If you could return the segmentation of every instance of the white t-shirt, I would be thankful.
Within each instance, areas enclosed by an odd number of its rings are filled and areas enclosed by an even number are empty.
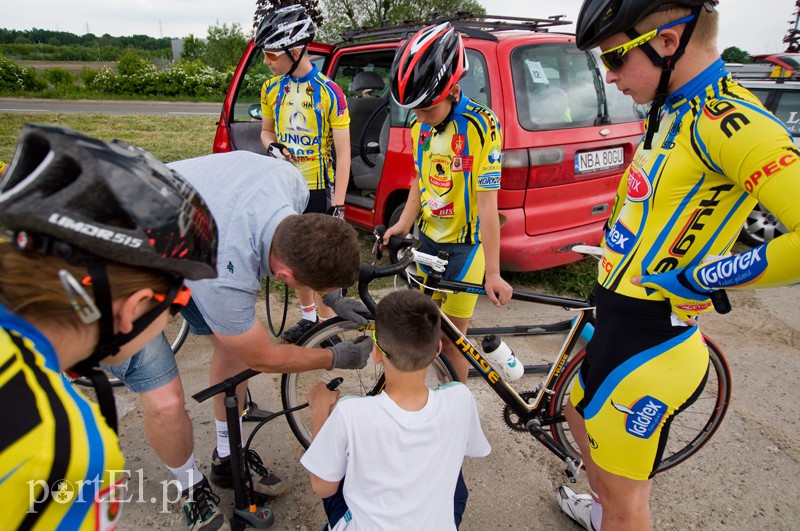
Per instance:
[[[420,411],[407,411],[401,408],[385,393],[369,397],[344,397],[337,405],[301,460],[306,469],[325,481],[336,482],[345,478],[343,493],[353,518],[349,521],[341,520],[334,529],[361,530],[437,530],[455,529],[453,500],[456,483],[464,456],[481,457],[488,455],[491,448],[482,431],[474,399],[468,388],[461,383],[451,383],[429,392],[428,403]]]

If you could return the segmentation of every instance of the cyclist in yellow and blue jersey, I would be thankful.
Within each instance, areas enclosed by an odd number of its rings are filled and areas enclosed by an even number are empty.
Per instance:
[[[5,529],[114,529],[119,521],[127,476],[116,432],[116,415],[111,388],[97,364],[123,362],[164,329],[169,311],[189,300],[182,280],[216,277],[216,229],[208,208],[191,185],[147,153],[121,142],[106,143],[60,127],[27,125],[22,131],[14,158],[0,184],[0,225],[14,237],[0,242],[0,423],[0,496]],[[198,485],[184,502],[185,511],[204,529],[230,529],[206,491]],[[93,379],[99,406],[89,401],[61,374],[68,369]]]
[[[264,62],[277,76],[265,82],[261,92],[262,125],[261,140],[269,153],[292,162],[302,172],[310,191],[309,201],[304,213],[326,213],[344,219],[345,208],[344,204],[350,173],[350,118],[343,92],[333,81],[321,73],[308,57],[307,46],[316,35],[316,26],[303,6],[293,5],[270,12],[263,18],[256,31],[255,44],[264,51]],[[334,312],[310,288],[297,291],[302,318],[280,336],[288,343],[295,343],[318,322],[334,316]],[[332,147],[335,151],[336,165],[334,172]]]
[[[262,88],[262,114],[266,124],[272,123],[277,142],[286,146],[291,155],[290,159],[304,176],[310,190],[335,190],[333,161],[331,156],[334,130],[349,131],[349,117],[343,92],[336,84],[312,65],[311,71],[301,77],[285,75],[274,77],[267,81]]]
[[[592,495],[581,495],[562,485],[557,498],[564,513],[588,529],[649,529],[650,480],[661,459],[673,418],[696,399],[707,378],[709,359],[697,316],[712,309],[711,296],[715,290],[787,285],[800,279],[800,206],[795,199],[800,193],[800,162],[789,131],[727,73],[715,45],[718,26],[717,0],[584,0],[577,23],[577,44],[582,50],[598,46],[607,71],[606,80],[641,104],[652,101],[644,137],[622,179],[603,243],[604,248],[595,293],[597,324],[565,415],[584,459]],[[734,255],[729,254],[744,221],[758,200],[791,230],[765,245]]]
[[[401,107],[415,110],[411,123],[411,135],[417,178],[412,184],[401,218],[384,234],[384,243],[393,235],[405,236],[419,217],[421,251],[435,255],[444,250],[450,255],[443,279],[483,284],[490,299],[497,305],[508,303],[513,289],[499,276],[499,217],[497,209],[497,195],[500,188],[501,134],[499,123],[491,110],[466,98],[457,83],[469,68],[462,38],[448,22],[421,29],[398,49],[390,73],[391,95]],[[441,304],[442,310],[462,332],[466,330],[477,300],[476,293],[448,294]],[[450,341],[445,341],[445,350],[461,381],[466,381],[470,364]],[[434,300],[442,300],[441,293],[434,293]],[[426,270],[421,266],[419,270],[424,277]]]

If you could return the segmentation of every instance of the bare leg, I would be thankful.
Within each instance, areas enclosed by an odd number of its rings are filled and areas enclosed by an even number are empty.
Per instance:
[[[213,353],[210,368],[210,385],[214,385],[223,381],[227,378],[234,376],[248,368],[236,355],[226,349],[222,345],[217,339],[212,336],[207,336],[213,347]],[[224,394],[218,394],[214,396],[214,412],[216,420],[222,421],[226,421],[226,415],[224,403]],[[243,382],[237,388],[239,410],[240,414],[246,398],[247,386],[247,382]]]
[[[166,465],[172,468],[177,468],[185,464],[193,452],[193,439],[192,424],[184,405],[184,398],[181,380],[177,377],[165,385],[157,389],[140,393],[143,410],[145,433],[148,441],[159,457]]]
[[[650,516],[649,499],[652,481],[648,480],[644,481],[626,478],[606,471],[597,466],[590,457],[590,449],[584,420],[570,403],[565,409],[565,414],[573,436],[579,445],[586,469],[590,487],[598,496],[602,504],[603,512],[601,528],[609,530],[647,530],[650,526]]]
[[[447,338],[443,336],[442,341],[445,353],[453,366],[460,381],[466,384],[468,376],[470,364],[455,344]],[[460,331],[465,335],[469,324],[470,318],[455,318],[457,317],[447,316]]]
[[[316,294],[316,302],[318,313],[320,319],[325,319],[333,317],[337,314],[329,307],[324,304],[322,300],[322,296],[320,294]]]

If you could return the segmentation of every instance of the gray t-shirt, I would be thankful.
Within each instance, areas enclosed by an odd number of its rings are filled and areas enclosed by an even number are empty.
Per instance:
[[[236,335],[248,331],[255,321],[255,303],[263,277],[271,275],[268,260],[272,239],[279,223],[288,216],[304,212],[310,194],[301,173],[290,163],[244,151],[235,152],[214,154],[167,164],[194,185],[207,204],[216,222],[219,234],[217,278],[185,282],[191,289],[193,298],[210,328],[215,332],[225,335]]]

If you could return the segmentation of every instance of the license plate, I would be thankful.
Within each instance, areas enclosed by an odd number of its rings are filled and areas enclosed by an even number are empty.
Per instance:
[[[575,153],[575,173],[579,174],[599,171],[623,166],[624,162],[623,147],[615,147],[606,149],[594,151]]]

